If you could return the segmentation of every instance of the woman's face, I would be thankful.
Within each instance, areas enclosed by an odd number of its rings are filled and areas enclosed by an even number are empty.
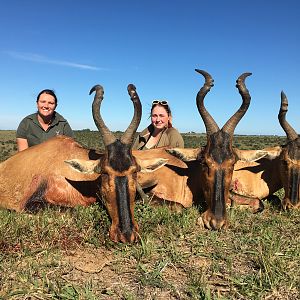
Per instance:
[[[56,106],[55,99],[52,95],[44,93],[42,94],[41,94],[37,102],[38,113],[42,116],[45,117],[51,117],[54,113]]]
[[[151,120],[152,124],[156,129],[161,130],[168,127],[169,116],[168,113],[164,107],[159,105],[157,105],[152,109]]]

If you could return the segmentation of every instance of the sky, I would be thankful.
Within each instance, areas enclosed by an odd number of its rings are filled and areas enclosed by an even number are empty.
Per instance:
[[[214,86],[204,99],[206,108],[221,128],[240,106],[242,100],[235,85],[237,77],[246,71],[253,74],[245,80],[251,96],[251,103],[248,111],[236,127],[235,134],[258,135],[285,135],[277,119],[280,105],[280,93],[284,90],[289,102],[289,110],[285,119],[300,134],[300,0],[270,1],[253,0],[249,1],[221,0],[210,1],[192,0],[126,0],[53,0],[49,1],[33,0],[10,0],[1,2],[0,17],[0,130],[15,129],[24,117],[36,111],[36,97],[40,90],[47,88],[54,89],[58,98],[58,106],[56,110],[66,118],[74,130],[86,129],[97,130],[90,111],[94,95],[89,95],[90,90],[96,83],[104,86],[104,98],[101,108],[101,114],[107,126],[113,131],[125,131],[133,116],[133,107],[127,92],[127,85],[131,83],[135,85],[143,107],[143,115],[138,131],[143,130],[150,122],[149,115],[153,98],[168,100],[173,114],[173,126],[181,132],[205,132],[205,127],[196,107],[196,94],[204,83],[204,78],[194,70],[201,69],[210,73],[214,80]]]

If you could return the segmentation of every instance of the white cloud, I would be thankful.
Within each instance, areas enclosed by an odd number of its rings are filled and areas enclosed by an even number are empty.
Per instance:
[[[104,68],[99,68],[94,66],[83,64],[72,62],[61,60],[59,60],[51,59],[41,55],[33,53],[26,53],[10,51],[6,51],[5,53],[11,57],[17,59],[23,60],[36,62],[39,63],[43,63],[52,64],[70,67],[75,68],[90,70],[107,70]]]

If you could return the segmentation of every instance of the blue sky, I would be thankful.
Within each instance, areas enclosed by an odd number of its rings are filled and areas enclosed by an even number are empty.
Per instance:
[[[152,99],[167,99],[171,105],[174,126],[182,132],[205,132],[205,127],[196,107],[195,98],[204,81],[201,75],[195,72],[195,68],[206,70],[215,79],[215,85],[205,99],[207,109],[221,127],[241,105],[241,98],[235,86],[236,77],[245,72],[253,72],[246,82],[252,98],[250,108],[235,130],[236,134],[270,134],[285,135],[277,120],[280,103],[280,92],[284,90],[289,100],[287,119],[296,131],[300,134],[300,75],[300,2],[296,0],[277,1],[265,0],[238,1],[228,0],[207,1],[121,0],[99,1],[93,0],[53,0],[49,1],[25,0],[11,0],[2,2],[0,13],[0,96],[1,102],[0,129],[16,129],[22,118],[36,111],[36,95],[44,88],[54,89],[58,97],[57,111],[67,119],[73,129],[95,129],[90,108],[94,96],[89,96],[89,90],[96,84],[103,85],[105,93],[101,110],[103,119],[111,130],[126,130],[134,112],[127,91],[127,84],[135,84],[143,106],[143,116],[138,131],[147,126]]]

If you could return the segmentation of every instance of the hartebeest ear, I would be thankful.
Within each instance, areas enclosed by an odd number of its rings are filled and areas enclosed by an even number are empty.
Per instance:
[[[169,148],[171,149],[166,149],[167,152],[172,155],[176,157],[185,162],[197,160],[202,150],[202,148],[198,148],[194,149],[190,148]]]
[[[250,162],[253,162],[265,157],[268,157],[269,159],[273,159],[279,156],[279,155],[281,151],[281,147],[277,146],[276,147],[263,149],[261,150],[242,150],[235,148],[234,150],[239,160]]]
[[[274,159],[278,157],[281,153],[282,151],[282,147],[278,146],[274,146],[276,147],[271,147],[263,149],[265,152],[266,150],[268,154],[267,155],[268,159]]]
[[[73,169],[81,173],[90,174],[96,173],[100,173],[99,166],[99,160],[87,160],[77,159],[74,159],[70,160],[65,160],[64,162],[70,165],[72,169]],[[95,170],[96,166],[98,168]]]
[[[261,150],[242,150],[235,148],[234,151],[238,159],[239,160],[247,162],[253,162],[258,160],[262,158],[267,156],[267,151]]]
[[[140,159],[136,158],[136,161],[137,163],[140,167],[141,168],[140,172],[145,173],[149,173],[157,170],[163,166],[168,162],[168,159],[159,158],[151,159]]]

